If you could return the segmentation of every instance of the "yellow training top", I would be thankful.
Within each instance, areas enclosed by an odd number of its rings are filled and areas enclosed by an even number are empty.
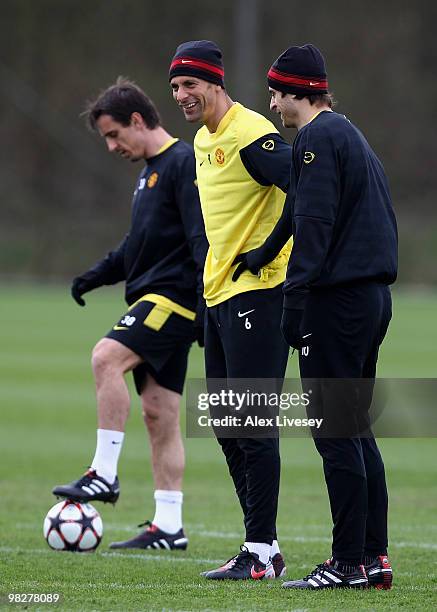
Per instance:
[[[213,306],[226,300],[237,294],[252,290],[273,288],[284,281],[292,242],[286,244],[275,260],[262,269],[259,278],[246,270],[237,281],[232,283],[233,261],[237,255],[259,247],[271,233],[282,213],[285,197],[283,191],[274,185],[265,186],[257,182],[246,169],[240,157],[240,151],[261,137],[278,131],[271,122],[261,115],[236,102],[222,118],[215,133],[210,133],[205,125],[197,132],[194,142],[197,178],[202,210],[209,247],[204,270],[204,295],[208,306]]]

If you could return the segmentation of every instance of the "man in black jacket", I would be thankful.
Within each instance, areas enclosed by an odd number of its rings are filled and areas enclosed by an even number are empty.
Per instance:
[[[153,520],[145,531],[130,540],[111,544],[111,548],[186,548],[187,540],[182,528],[182,479],[184,467],[184,450],[179,429],[179,407],[185,379],[189,349],[195,337],[203,347],[203,268],[207,247],[195,176],[195,163],[192,146],[173,137],[162,127],[158,113],[150,99],[132,82],[119,78],[116,83],[105,91],[88,107],[89,125],[105,139],[108,150],[132,161],[147,160],[134,191],[130,231],[118,247],[88,271],[73,280],[72,296],[81,306],[85,305],[83,294],[98,287],[125,281],[125,297],[129,308],[93,350],[92,365],[96,384],[98,416],[97,447],[90,469],[75,482],[53,488],[54,495],[85,502],[102,501],[115,503],[119,495],[117,467],[130,407],[130,400],[124,374],[132,370],[137,391],[140,395],[145,423],[149,433],[155,488],[156,513]]]
[[[387,558],[387,512],[388,500],[383,461],[368,423],[368,418],[379,347],[386,333],[391,316],[390,284],[394,282],[397,274],[397,230],[387,179],[381,163],[360,131],[344,116],[333,111],[323,56],[312,44],[287,49],[274,63],[268,74],[272,110],[280,114],[284,126],[299,130],[293,145],[290,188],[282,217],[263,246],[239,256],[239,273],[246,268],[255,273],[273,258],[292,233],[294,242],[284,285],[284,306],[281,327],[288,344],[299,352],[300,373],[304,385],[313,391],[311,410],[324,418],[324,436],[315,437],[315,445],[322,458],[334,526],[331,560],[319,565],[305,579],[283,583],[286,588],[315,589],[338,587],[366,588],[369,584],[381,588],[391,588],[392,571]]]

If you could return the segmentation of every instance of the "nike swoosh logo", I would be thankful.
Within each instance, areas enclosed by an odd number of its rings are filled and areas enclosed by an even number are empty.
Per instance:
[[[192,60],[186,60],[182,59],[181,62],[184,63],[192,63]]]
[[[121,443],[122,442],[112,441],[112,444],[117,445]]]
[[[265,576],[267,569],[262,570],[259,572],[257,572],[254,568],[254,566],[252,566],[251,569],[251,577],[256,580],[258,579],[262,579]]]
[[[312,336],[312,333],[308,333],[310,334],[303,335],[302,338],[304,339],[308,337]]]
[[[313,82],[311,81],[309,82],[310,86],[314,86],[319,84],[319,82]]]
[[[113,328],[113,330],[125,330],[129,329],[128,327],[115,325]]]
[[[240,318],[249,314],[255,311],[255,309],[251,309],[253,310],[250,310],[246,312],[242,313],[238,312],[238,317],[240,317]]]

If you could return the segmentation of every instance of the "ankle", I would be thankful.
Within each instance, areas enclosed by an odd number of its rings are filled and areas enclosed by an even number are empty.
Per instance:
[[[351,574],[359,570],[361,563],[359,560],[339,560],[333,557],[331,560],[331,567],[336,570],[344,574]]]
[[[271,551],[271,544],[265,543],[245,541],[244,546],[251,552],[257,554],[260,561],[265,565],[269,562],[270,555]]]
[[[387,557],[387,553],[385,552],[384,552],[376,554],[374,553],[365,553],[363,556],[362,562],[364,566],[370,565],[376,561],[380,556]]]

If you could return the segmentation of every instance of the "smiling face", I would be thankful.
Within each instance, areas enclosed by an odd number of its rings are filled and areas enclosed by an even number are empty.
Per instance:
[[[270,99],[270,110],[279,114],[283,124],[286,128],[297,127],[298,123],[299,107],[299,102],[294,94],[285,94],[279,91],[269,87]]]
[[[176,76],[171,79],[171,85],[174,99],[183,112],[185,119],[189,122],[200,122],[207,124],[211,118],[215,115],[217,107],[218,96],[222,89],[220,86],[195,77],[181,76]]]
[[[144,121],[140,114],[135,112],[131,116],[130,124],[126,126],[119,122],[114,120],[112,116],[107,114],[102,114],[95,123],[100,134],[105,140],[109,152],[119,154],[123,159],[128,159],[133,162],[144,158],[145,154],[144,142],[145,128]]]

